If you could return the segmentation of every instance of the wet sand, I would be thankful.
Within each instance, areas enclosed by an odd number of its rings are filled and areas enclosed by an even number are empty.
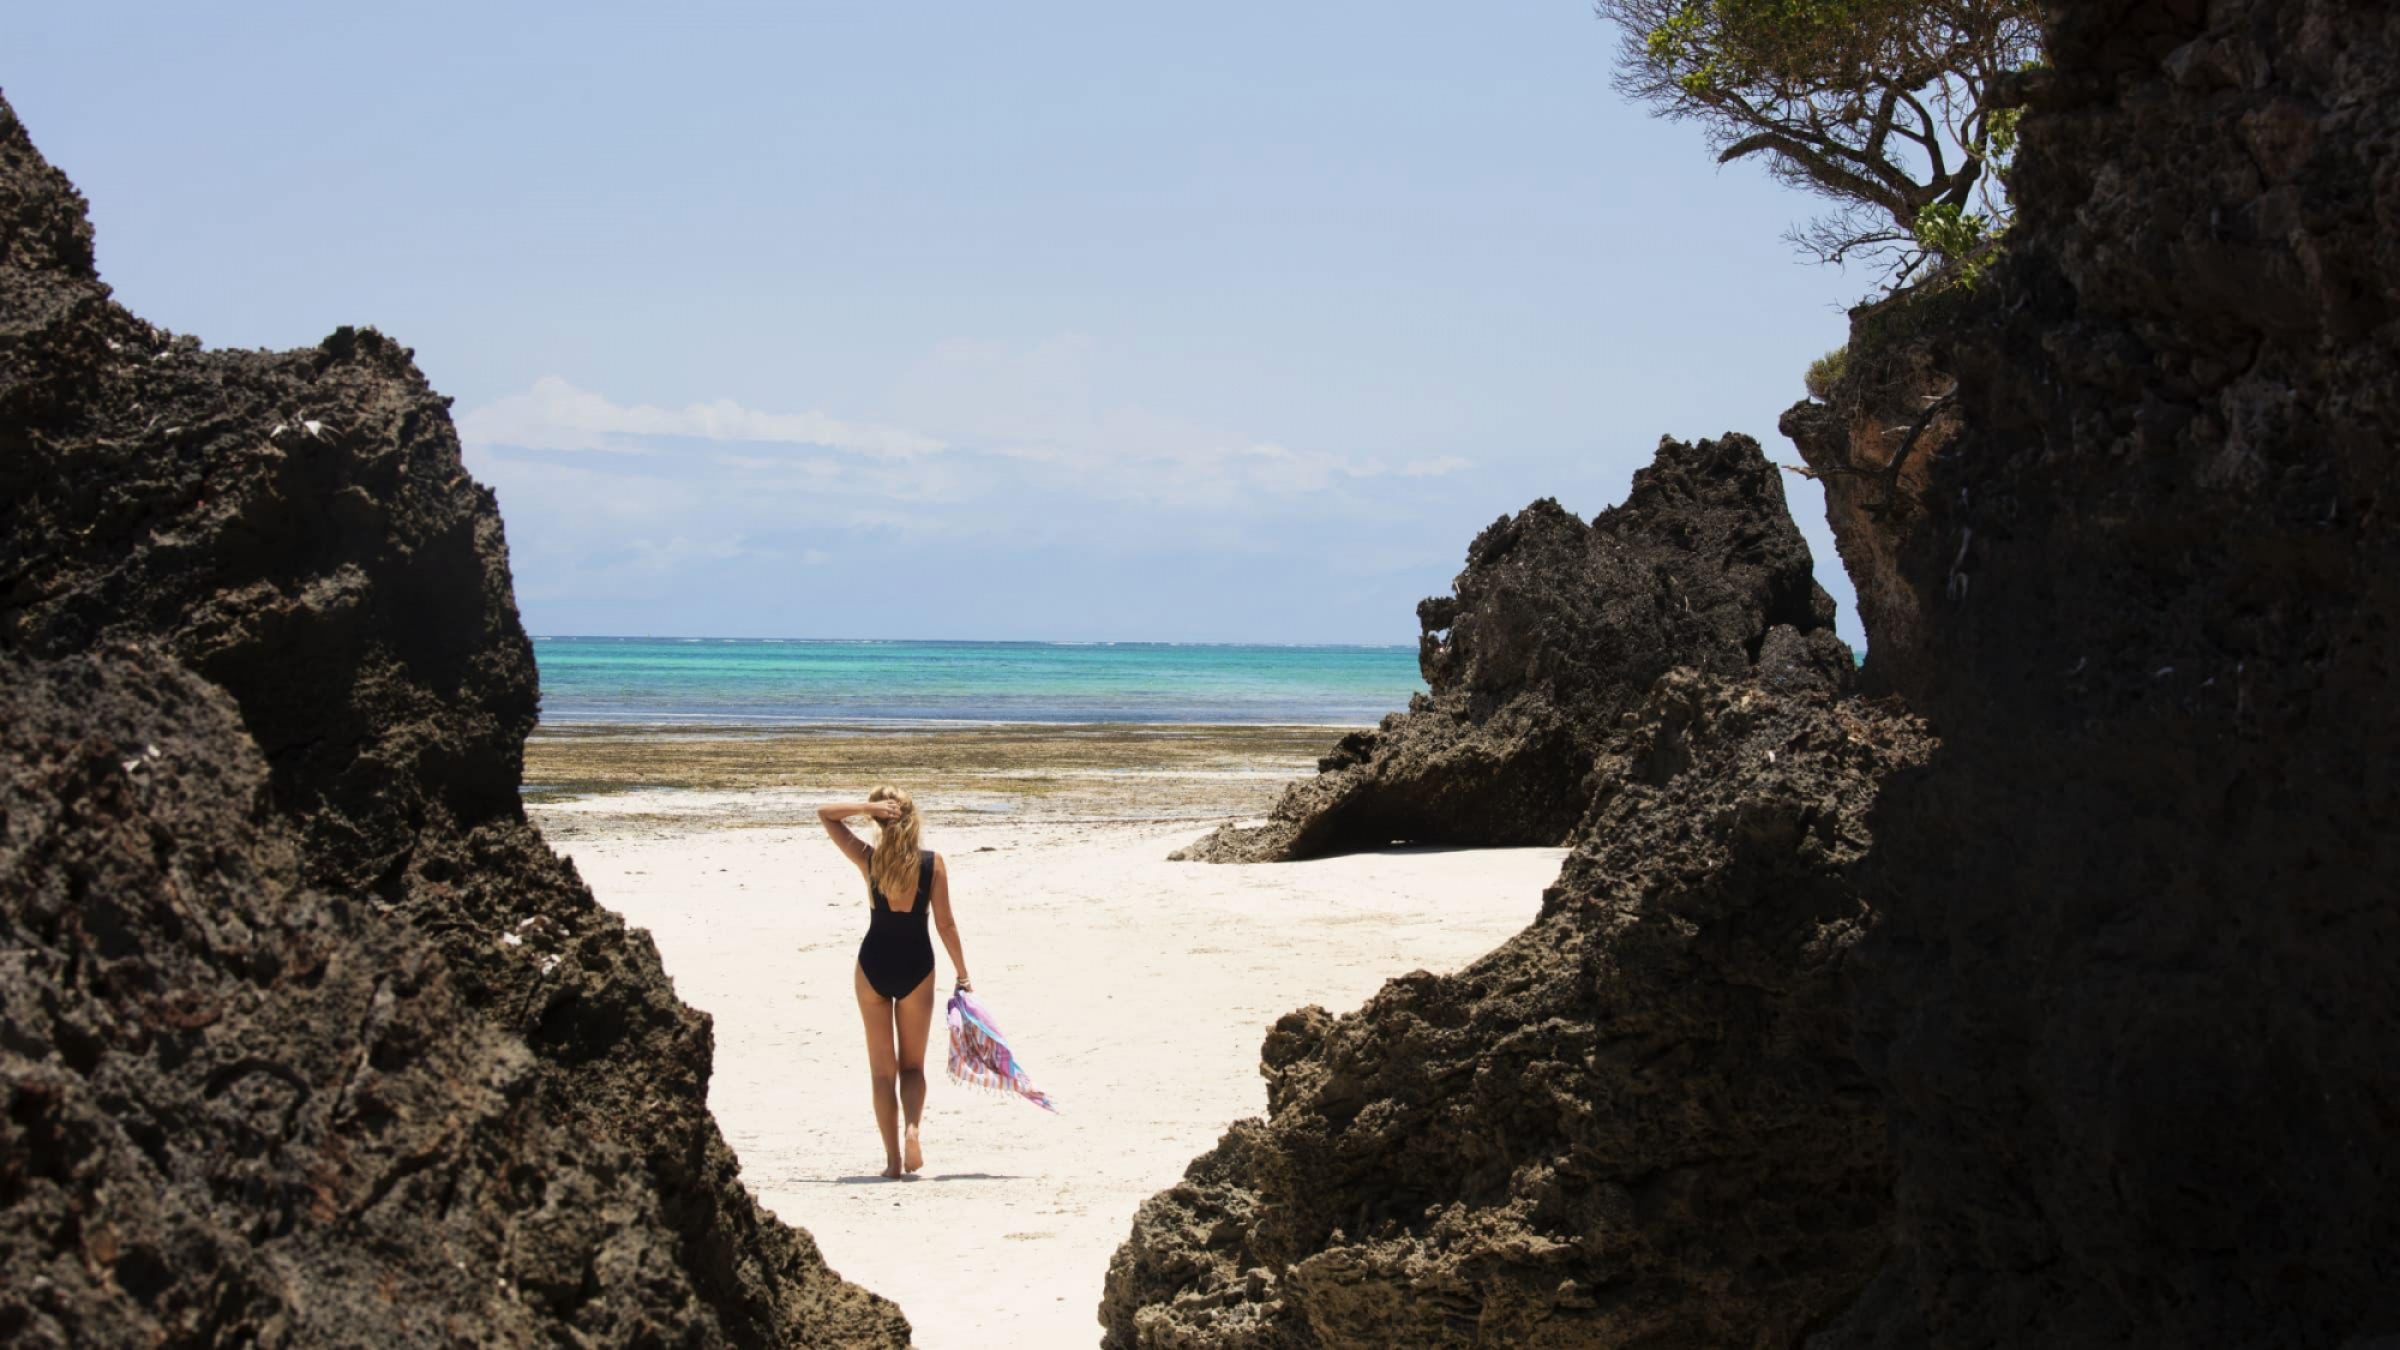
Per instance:
[[[876,782],[903,784],[933,812],[955,821],[994,817],[1020,821],[1207,822],[1265,814],[1286,782],[1311,773],[1346,727],[1116,724],[999,724],[896,730],[842,724],[790,728],[577,726],[540,729],[528,744],[525,796],[555,840],[581,837],[584,831],[788,826],[812,823],[815,805],[832,797],[862,797]]]

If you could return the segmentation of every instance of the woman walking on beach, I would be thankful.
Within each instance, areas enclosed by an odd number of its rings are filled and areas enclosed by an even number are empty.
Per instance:
[[[972,989],[949,901],[945,863],[938,853],[920,849],[920,817],[908,792],[888,785],[874,788],[865,803],[834,803],[818,808],[822,826],[869,883],[870,929],[859,951],[853,982],[867,1037],[875,1116],[888,1161],[882,1175],[893,1180],[920,1170],[923,1164],[918,1131],[926,1089],[924,1058],[934,1007],[934,957],[926,919],[939,929],[962,991]],[[844,822],[862,814],[876,822],[879,834],[873,847],[864,842]]]

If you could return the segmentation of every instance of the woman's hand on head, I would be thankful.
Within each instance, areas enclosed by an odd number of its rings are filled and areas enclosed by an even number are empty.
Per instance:
[[[903,812],[896,802],[888,801],[867,802],[865,812],[870,818],[879,822],[888,822],[898,819]]]

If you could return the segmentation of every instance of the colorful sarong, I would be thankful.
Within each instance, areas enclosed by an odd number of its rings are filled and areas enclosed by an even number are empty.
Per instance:
[[[1027,1072],[987,1009],[969,993],[955,991],[947,1002],[946,1019],[949,1035],[948,1075],[953,1083],[1000,1093],[1013,1093],[1054,1114],[1057,1108],[1046,1094],[1034,1087]]]

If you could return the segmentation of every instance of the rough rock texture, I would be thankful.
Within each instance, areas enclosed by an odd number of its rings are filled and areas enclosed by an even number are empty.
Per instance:
[[[1882,1108],[1849,1052],[1847,955],[1870,922],[1851,876],[1870,843],[1864,821],[1886,774],[1923,760],[1930,744],[1906,715],[1845,696],[1851,668],[1772,469],[1746,437],[1691,445],[1666,441],[1624,505],[1585,525],[1547,501],[1483,532],[1452,597],[1425,602],[1423,660],[1433,697],[1337,750],[1318,779],[1296,786],[1263,833],[1222,832],[1201,847],[1208,857],[1282,858],[1406,837],[1575,844],[1539,922],[1459,976],[1406,976],[1347,1018],[1310,1008],[1281,1019],[1265,1045],[1270,1116],[1240,1123],[1173,1188],[1145,1203],[1110,1269],[1100,1314],[1110,1346],[1784,1345],[1856,1296],[1884,1258],[1892,1199]]]
[[[1925,675],[1919,634],[1926,598],[1902,579],[1898,555],[1930,488],[1932,464],[1959,431],[1957,379],[1938,363],[1935,336],[1974,302],[1971,293],[1953,292],[1886,299],[1853,310],[1846,372],[1830,404],[1808,400],[1784,412],[1778,427],[1802,452],[1800,470],[1820,479],[1838,553],[1853,583],[1862,625],[1870,635],[1873,657],[1859,672],[1859,688],[1872,693],[1920,685]],[[1946,580],[1946,590],[1967,586],[1971,580]]]
[[[1349,1017],[1310,1008],[1283,1017],[1265,1042],[1270,1116],[1240,1123],[1175,1186],[1145,1203],[1109,1271],[1101,1316],[1110,1346],[1782,1345],[1850,1299],[1878,1267],[1888,1243],[1891,1173],[1881,1106],[1850,1056],[1844,969],[1867,920],[1850,873],[1869,845],[1864,819],[1885,774],[1923,759],[1929,745],[1910,718],[1818,688],[1776,690],[1760,679],[1673,671],[1660,678],[1602,746],[1575,849],[1533,926],[1457,976],[1403,976]]]
[[[2367,0],[2092,0],[2058,10],[2048,65],[2018,85],[2027,110],[2009,250],[1981,280],[1862,312],[1837,405],[1796,409],[1785,424],[1822,476],[1871,639],[1865,687],[1896,692],[1941,740],[1922,764],[1896,717],[1873,765],[1788,751],[1767,771],[1756,730],[1689,733],[1690,763],[1650,795],[1603,793],[1540,923],[1460,977],[1401,980],[1352,1018],[1295,1013],[1268,1040],[1271,1117],[1243,1124],[1142,1212],[1112,1271],[1102,1316],[1116,1345],[1196,1346],[1412,1343],[1791,1344],[1873,1350],[1930,1345],[2391,1345],[2400,1335],[2400,659],[2400,9]],[[1737,842],[1783,773],[1830,797],[1839,849],[1806,858]],[[1773,733],[1863,710],[1782,696],[1759,714]],[[1833,962],[1794,935],[1837,913],[1865,932]],[[1686,687],[1721,706],[1738,684],[1662,680],[1643,718]],[[1610,1039],[1621,1028],[1659,1047],[1661,1074]],[[1787,1181],[1831,1201],[1801,1217]]]
[[[602,907],[521,816],[516,785],[537,692],[491,495],[465,475],[443,401],[388,338],[344,329],[317,348],[280,354],[201,351],[126,314],[97,280],[82,201],[0,103],[0,673],[0,1251],[0,1338],[15,1343],[287,1343],[892,1344],[907,1338],[896,1309],[830,1273],[808,1238],[758,1209],[704,1106],[711,1028],[675,998],[648,940]]]
[[[1979,285],[1913,322],[1929,370],[1956,379],[1958,424],[1901,510],[1880,521],[1835,507],[1845,558],[1883,560],[1859,588],[1905,597],[1913,626],[1870,626],[1869,678],[1903,693],[1943,737],[1934,763],[1887,788],[1863,885],[1883,920],[1861,951],[1859,1051],[1890,1103],[1899,1167],[1895,1262],[1821,1344],[2342,1345],[2400,1333],[2400,697],[2400,463],[2400,9],[2370,0],[2109,1],[2061,10],[2047,72],[2030,82],[2010,255]]]
[[[1766,668],[1805,681],[1848,677],[1852,657],[1832,631],[1834,603],[1812,579],[1810,553],[1787,512],[1779,475],[1748,436],[1691,444],[1663,440],[1652,465],[1636,473],[1627,499],[1586,524],[1547,498],[1490,526],[1473,543],[1452,595],[1422,602],[1420,666],[1431,692],[1373,730],[1349,735],[1320,764],[1320,776],[1292,785],[1261,828],[1226,827],[1173,856],[1219,862],[1280,861],[1407,841],[1497,845],[1565,843],[1592,793],[1587,780],[1603,738],[1659,675],[1678,666],[1728,676]]]

